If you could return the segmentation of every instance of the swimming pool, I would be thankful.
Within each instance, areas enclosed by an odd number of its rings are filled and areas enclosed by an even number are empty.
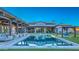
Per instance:
[[[14,45],[19,46],[73,46],[73,44],[66,42],[57,38],[55,38],[50,35],[32,35],[27,38],[21,41]]]

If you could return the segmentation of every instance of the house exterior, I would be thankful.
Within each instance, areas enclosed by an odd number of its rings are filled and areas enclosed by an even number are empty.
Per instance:
[[[24,22],[15,16],[8,12],[2,9],[0,9],[0,34],[14,35],[15,34],[22,33],[26,32],[26,28],[28,25],[28,24]]]
[[[0,9],[0,34],[8,34],[9,35],[19,34],[19,33],[61,33],[62,32],[62,28],[65,27],[64,30],[63,30],[64,32],[73,32],[73,29],[71,25],[67,25],[67,24],[56,24],[55,22],[42,22],[42,21],[39,21],[39,22],[32,22],[32,23],[27,23],[16,17],[16,16],[12,15],[12,14],[2,9]],[[76,31],[79,31],[79,27],[76,28]],[[70,27],[69,29],[68,27]],[[68,29],[67,29],[68,28]]]
[[[63,30],[63,32],[68,32],[69,33],[74,32],[73,27],[72,29],[73,26],[72,25],[62,24],[63,25],[60,24],[56,26],[56,30],[54,30],[58,33],[62,33],[62,28]]]
[[[28,28],[28,33],[51,33],[55,32],[55,28],[56,24],[52,22],[43,22],[39,21],[41,22],[33,22],[28,24],[30,25],[26,28]]]
[[[79,32],[79,27],[76,27],[76,31]]]

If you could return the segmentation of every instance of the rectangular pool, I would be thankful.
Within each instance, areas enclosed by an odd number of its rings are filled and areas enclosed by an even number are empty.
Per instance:
[[[57,38],[55,38],[50,35],[32,35],[27,38],[21,41],[14,45],[19,46],[31,46],[29,45],[34,46],[74,46],[70,43],[64,42],[64,41]]]

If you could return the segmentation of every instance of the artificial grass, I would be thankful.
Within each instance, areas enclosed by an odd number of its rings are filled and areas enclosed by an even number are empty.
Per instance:
[[[60,49],[48,48],[41,48],[43,49],[39,48],[30,48],[26,49],[0,49],[0,51],[79,51],[79,49]]]
[[[79,37],[74,38],[76,37],[65,37],[65,39],[71,41],[79,44]]]
[[[79,34],[77,34],[75,38],[73,35],[67,36],[69,37],[63,37],[68,40],[79,44]]]
[[[70,34],[66,37],[62,37],[65,39],[79,44],[79,34],[76,34],[76,37],[74,37],[74,34]],[[61,35],[60,34],[56,35],[58,34],[52,34],[59,38],[61,38]]]

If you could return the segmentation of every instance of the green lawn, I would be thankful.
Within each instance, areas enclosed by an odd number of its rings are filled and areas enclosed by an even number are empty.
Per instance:
[[[79,44],[79,34],[76,35],[76,37],[74,37],[74,34],[71,34],[67,37],[62,37],[65,38],[67,40],[74,42]],[[59,35],[53,34],[57,37],[61,37],[61,35]]]
[[[79,37],[73,38],[75,37],[66,37],[64,38],[68,40],[79,44]]]
[[[48,48],[41,48],[43,49],[39,48],[30,48],[26,49],[0,49],[0,51],[79,51],[79,49],[60,49]]]
[[[63,37],[68,40],[79,44],[79,34],[77,34],[75,38],[74,35],[70,35],[67,37]]]

